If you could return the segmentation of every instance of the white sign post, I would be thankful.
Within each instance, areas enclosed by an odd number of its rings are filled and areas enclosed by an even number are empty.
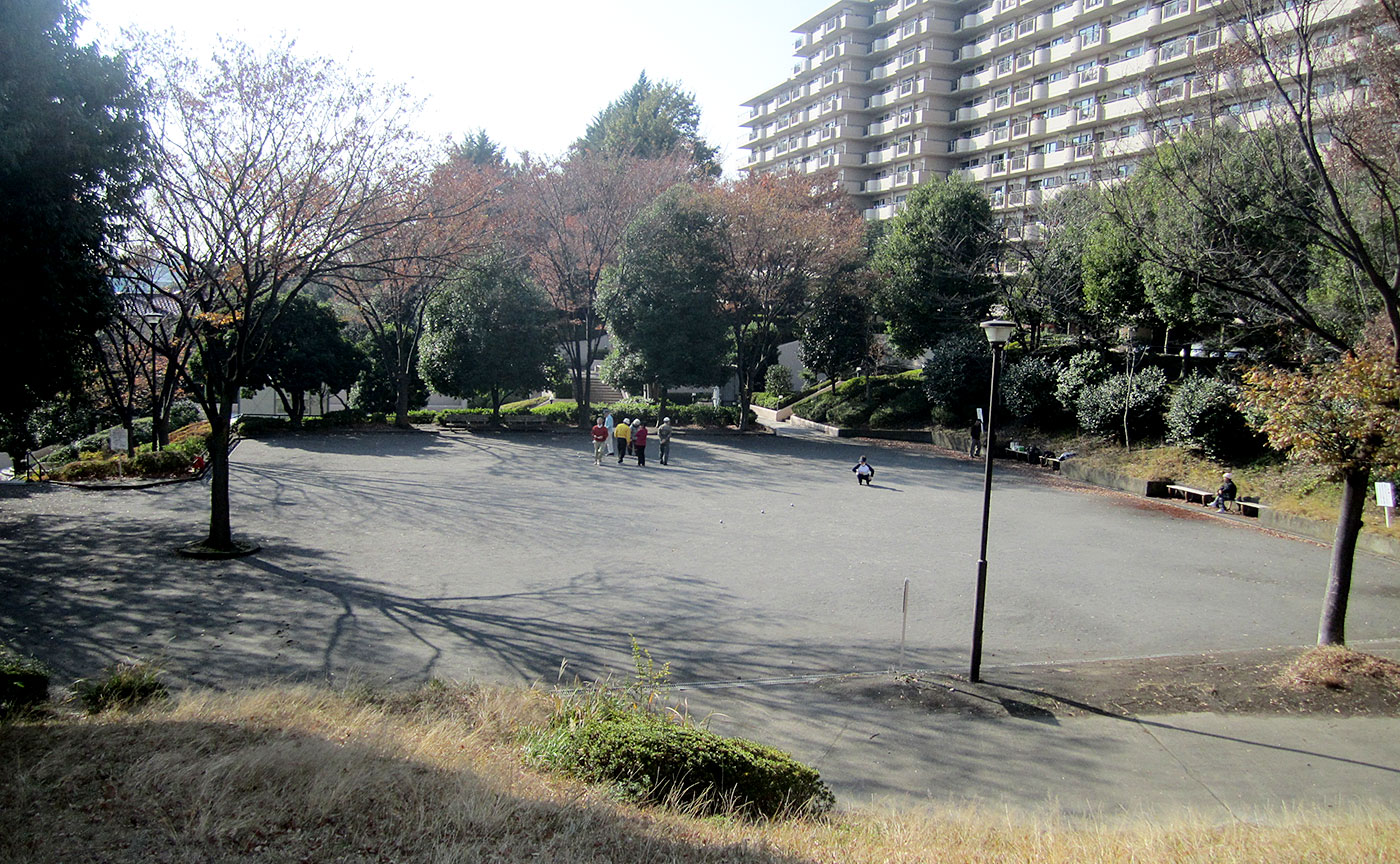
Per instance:
[[[112,427],[109,432],[109,447],[113,453],[124,453],[127,451],[129,442],[127,430],[123,427]]]
[[[1376,482],[1377,505],[1385,509],[1386,523],[1387,527],[1391,527],[1392,517],[1392,512],[1396,505],[1395,500],[1395,484],[1390,482]]]

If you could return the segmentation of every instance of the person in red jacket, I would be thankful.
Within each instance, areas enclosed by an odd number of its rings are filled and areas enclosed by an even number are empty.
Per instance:
[[[633,433],[634,441],[634,447],[637,459],[638,466],[646,466],[645,457],[648,432],[646,425],[640,422],[634,429]]]
[[[609,431],[601,422],[599,418],[595,418],[595,422],[592,428],[591,433],[594,451],[595,466],[601,466],[609,437]]]

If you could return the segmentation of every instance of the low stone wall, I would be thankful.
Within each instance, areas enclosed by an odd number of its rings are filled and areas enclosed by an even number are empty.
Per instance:
[[[782,422],[787,420],[793,416],[793,407],[789,406],[775,410],[754,404],[749,406],[761,422]]]

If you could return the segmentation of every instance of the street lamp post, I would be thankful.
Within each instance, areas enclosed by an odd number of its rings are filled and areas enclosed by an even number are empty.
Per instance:
[[[998,399],[998,379],[1002,352],[1016,326],[1013,322],[1001,320],[989,320],[981,324],[992,350],[992,364],[990,394],[985,426],[986,444],[984,451],[984,477],[980,548],[977,572],[974,612],[974,624],[970,668],[970,682],[980,681],[984,608],[987,567],[987,547],[993,461],[993,451],[995,411]]]
[[[150,381],[152,389],[151,396],[152,403],[151,432],[152,436],[151,449],[153,453],[159,449],[157,426],[160,402],[158,384],[158,373],[157,330],[163,318],[162,314],[153,309],[142,316],[151,331],[151,340],[152,368]]]

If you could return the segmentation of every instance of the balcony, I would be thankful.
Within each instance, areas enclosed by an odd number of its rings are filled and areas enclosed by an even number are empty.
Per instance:
[[[1121,60],[1103,67],[1105,71],[1105,80],[1110,82],[1138,78],[1149,68],[1150,57],[1145,53],[1138,56]]]
[[[1061,99],[1068,95],[1073,87],[1073,76],[1067,76],[1067,77],[1054,81],[1047,82],[1047,97],[1051,99]]]
[[[1073,161],[1073,156],[1072,151],[1068,148],[1062,148],[1056,151],[1042,154],[1043,162],[1043,168],[1047,170],[1059,168],[1069,164]]]
[[[1051,117],[1045,118],[1045,132],[1048,134],[1054,134],[1066,131],[1070,126],[1074,118],[1074,111],[1066,111],[1065,113]]]
[[[1123,97],[1109,102],[1103,103],[1102,108],[1102,117],[1106,120],[1116,120],[1126,117],[1143,113],[1143,106],[1137,97]]]
[[[1057,63],[1066,61],[1072,57],[1077,51],[1076,40],[1072,39],[1057,45],[1052,45],[1049,49],[1049,59],[1051,63]]]
[[[1058,28],[1067,25],[1078,18],[1082,11],[1082,2],[1073,2],[1070,7],[1053,13],[1051,13],[1051,27]]]
[[[1150,30],[1160,24],[1160,7],[1154,6],[1147,14],[1141,15],[1129,20],[1123,21],[1110,25],[1108,29],[1108,44],[1114,44],[1130,39],[1141,38]]]
[[[1076,72],[1074,76],[1075,80],[1075,86],[1080,87],[1097,85],[1101,81],[1103,76],[1102,67],[1098,66],[1089,68]]]
[[[957,122],[962,123],[973,122],[985,118],[992,112],[990,99],[971,106],[960,107],[957,112]]]

